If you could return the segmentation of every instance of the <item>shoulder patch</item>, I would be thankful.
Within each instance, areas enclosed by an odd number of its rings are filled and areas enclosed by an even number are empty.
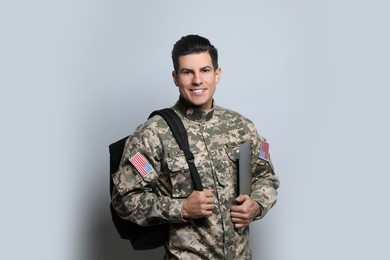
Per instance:
[[[129,159],[129,160],[132,164],[138,171],[142,176],[145,176],[151,173],[153,170],[152,166],[150,164],[144,156],[139,152],[137,152],[134,156]]]
[[[269,160],[269,143],[265,141],[260,141],[260,147],[259,158],[260,158],[267,161]]]

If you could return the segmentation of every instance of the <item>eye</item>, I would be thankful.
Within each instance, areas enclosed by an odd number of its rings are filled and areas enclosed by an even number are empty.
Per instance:
[[[201,70],[203,71],[202,72],[206,73],[211,71],[211,69],[209,68],[205,68]]]
[[[189,70],[183,70],[181,73],[185,75],[187,75],[191,74],[191,71]]]

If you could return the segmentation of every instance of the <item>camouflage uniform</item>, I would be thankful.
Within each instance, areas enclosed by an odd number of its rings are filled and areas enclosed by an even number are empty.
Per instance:
[[[155,116],[137,128],[127,141],[120,168],[112,177],[116,186],[113,196],[113,205],[117,212],[124,218],[142,225],[171,222],[169,238],[166,244],[166,254],[164,259],[251,259],[251,252],[248,241],[248,227],[241,235],[235,228],[230,217],[230,207],[237,196],[237,177],[236,154],[238,147],[247,140],[252,140],[252,154],[253,174],[251,198],[258,202],[262,207],[261,215],[255,219],[261,219],[275,203],[279,184],[271,163],[259,158],[260,141],[265,139],[257,134],[255,127],[251,121],[237,113],[217,106],[207,111],[189,107],[180,99],[173,108],[180,116],[188,132],[190,148],[194,155],[196,165],[205,189],[214,189],[214,199],[215,207],[211,217],[195,220],[184,220],[181,214],[181,209],[185,198],[189,196],[192,191],[192,181],[188,166],[183,153],[179,148],[166,122],[159,116]],[[143,177],[128,160],[139,151],[148,161],[153,168],[149,174]],[[155,185],[158,192],[161,196],[157,196],[152,190]]]

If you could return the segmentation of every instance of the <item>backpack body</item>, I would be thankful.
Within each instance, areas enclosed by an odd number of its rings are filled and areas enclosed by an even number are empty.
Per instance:
[[[164,224],[152,226],[141,226],[133,222],[125,220],[118,216],[111,203],[110,204],[110,208],[112,220],[117,231],[122,239],[130,240],[132,247],[136,250],[144,250],[153,249],[164,245],[165,242],[168,238],[168,234],[169,224]],[[125,137],[109,146],[110,158],[110,195],[111,197],[114,186],[111,174],[115,173],[118,169],[122,156],[125,144],[128,137]]]

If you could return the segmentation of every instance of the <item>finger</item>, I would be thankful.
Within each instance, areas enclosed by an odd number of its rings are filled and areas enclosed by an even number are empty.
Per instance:
[[[231,210],[232,213],[235,212],[240,214],[245,213],[245,207],[241,205],[232,205]]]
[[[246,225],[246,222],[239,219],[232,219],[233,224],[237,227],[239,225],[244,226],[242,225]]]
[[[214,213],[212,211],[214,207],[214,205],[208,205],[204,207],[202,211],[202,215],[205,216],[210,216]]]
[[[241,203],[242,203],[250,198],[248,195],[244,194],[243,195],[239,195],[235,200],[236,202]]]
[[[205,207],[206,210],[208,211],[212,211],[214,208],[214,204],[207,204]]]
[[[232,219],[232,221],[233,223],[236,228],[245,227],[250,224],[246,221],[244,221],[240,219]]]
[[[232,221],[234,219],[238,221],[245,221],[245,219],[246,219],[244,214],[235,212],[231,212],[231,217]]]
[[[214,207],[214,203],[209,201],[206,201],[204,202],[200,205],[201,209],[213,209]]]
[[[234,224],[235,228],[237,228],[238,229],[247,227],[249,224],[241,223],[236,223],[238,224]]]
[[[237,212],[231,211],[231,218],[239,219],[245,221],[250,221],[252,220],[251,215],[247,212]]]
[[[214,198],[213,197],[209,197],[208,199],[207,197],[207,203],[210,204],[214,204]]]
[[[204,193],[206,197],[213,197],[213,192],[215,191],[211,189],[208,189],[204,190]]]
[[[250,223],[251,221],[250,219],[240,216],[239,217],[235,217],[231,216],[231,219],[234,224],[242,224],[246,225]]]

